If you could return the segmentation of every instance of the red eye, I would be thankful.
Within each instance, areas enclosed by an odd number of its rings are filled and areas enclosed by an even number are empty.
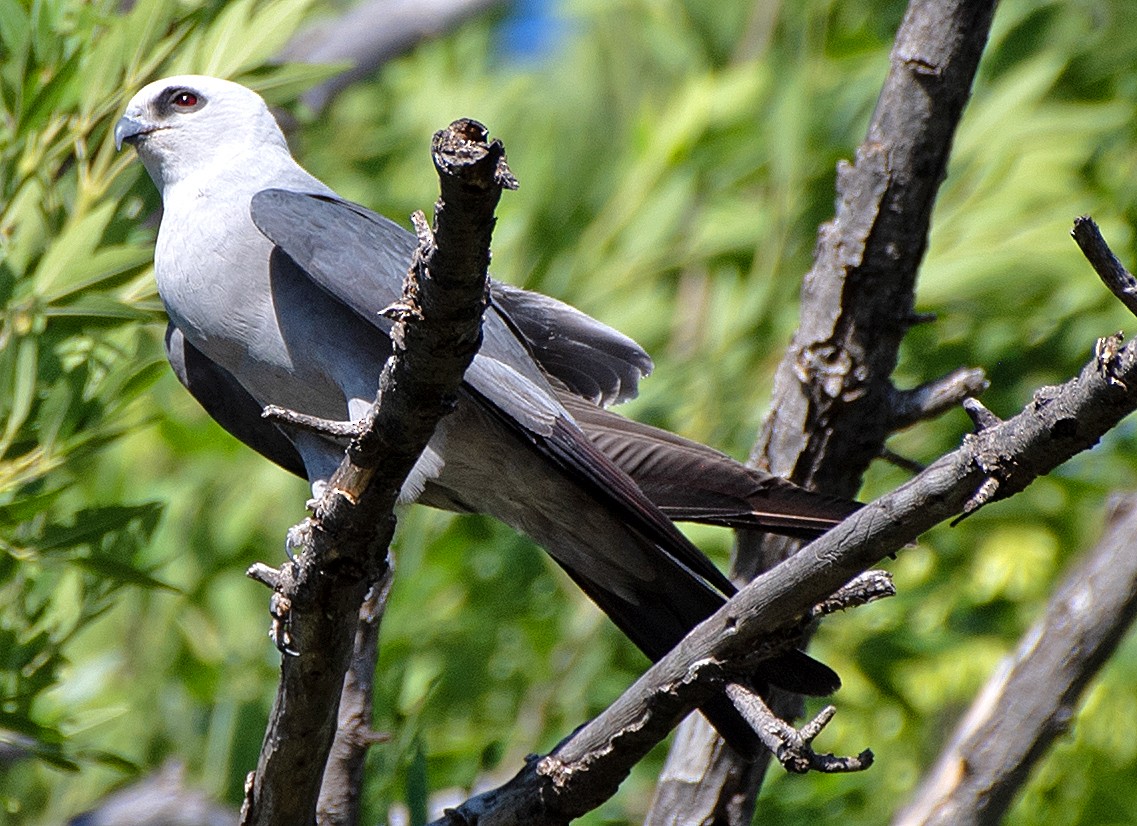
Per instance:
[[[190,109],[197,106],[199,99],[194,93],[187,91],[182,91],[177,93],[172,97],[171,102],[175,107],[179,108]]]

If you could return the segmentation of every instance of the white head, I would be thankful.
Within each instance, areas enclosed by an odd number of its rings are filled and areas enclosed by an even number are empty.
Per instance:
[[[133,145],[151,177],[160,190],[201,170],[208,170],[252,152],[288,151],[284,136],[262,98],[253,91],[230,81],[199,75],[182,75],[151,82],[134,95],[113,131],[118,148],[125,142]]]

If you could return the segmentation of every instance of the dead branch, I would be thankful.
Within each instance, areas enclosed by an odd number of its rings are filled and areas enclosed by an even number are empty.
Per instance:
[[[529,761],[519,774],[503,786],[467,801],[435,824],[563,824],[607,800],[637,761],[666,735],[676,720],[753,666],[753,652],[778,635],[792,618],[805,616],[868,567],[897,552],[933,525],[962,511],[991,479],[997,482],[992,500],[1007,497],[1099,440],[1101,436],[1137,406],[1137,344],[1118,346],[1108,364],[1093,357],[1078,376],[1060,387],[1044,389],[1018,416],[965,438],[962,446],[898,489],[867,506],[792,557],[751,582],[648,671],[603,713],[569,737],[547,756]]]
[[[256,771],[247,781],[241,824],[313,823],[321,781],[336,727],[338,710],[361,604],[369,587],[381,579],[387,568],[387,548],[394,529],[393,507],[404,480],[433,433],[437,421],[449,410],[465,370],[477,350],[482,310],[485,306],[492,216],[503,186],[511,183],[500,142],[488,143],[483,126],[460,120],[435,136],[433,155],[442,187],[431,244],[417,251],[404,287],[403,303],[417,309],[399,320],[392,332],[392,354],[383,369],[377,399],[310,517],[290,532],[290,546],[299,550],[295,562],[284,565],[272,578],[258,568],[257,580],[274,582],[274,628],[276,638],[290,654],[281,659],[281,680]]]
[[[307,91],[301,99],[315,112],[321,112],[337,94],[352,84],[370,75],[391,59],[409,51],[421,41],[439,36],[477,15],[503,5],[503,0],[365,0],[336,18],[322,21],[298,33],[281,52],[280,59],[307,63],[348,64],[345,70]]]
[[[977,697],[905,810],[893,821],[900,826],[929,826],[939,824],[962,826],[999,823],[1017,792],[1054,739],[1068,729],[1085,688],[1117,646],[1137,615],[1137,560],[1132,541],[1137,531],[1137,495],[1131,493],[1112,504],[1106,532],[1098,544],[1067,574],[1038,621],[1023,636],[1016,651],[1000,667]]]
[[[967,100],[994,12],[996,0],[911,0],[893,46],[890,68],[865,139],[856,151],[855,163],[838,165],[836,218],[820,228],[814,265],[802,284],[800,325],[776,373],[771,410],[751,455],[752,463],[804,485],[840,495],[853,496],[869,463],[880,454],[890,430],[912,419],[911,396],[897,395],[890,382],[902,336],[920,318],[914,311],[914,284],[926,246],[932,208],[946,170],[955,130]],[[697,769],[686,755],[671,756],[646,823],[652,826],[674,823],[749,823],[764,767],[739,763],[732,752],[683,735],[679,741],[714,760]],[[736,581],[746,581],[779,562],[800,546],[794,539],[739,535],[732,572]],[[801,700],[788,696],[774,708],[785,719],[794,717]],[[686,778],[705,775],[702,787]]]
[[[344,680],[335,735],[324,773],[317,809],[317,822],[322,826],[354,826],[360,822],[360,807],[365,759],[370,746],[389,739],[372,729],[372,693],[378,653],[379,628],[393,579],[394,565],[389,565],[383,579],[370,589],[361,607],[350,665]]]
[[[1082,216],[1075,220],[1071,234],[1083,253],[1103,282],[1130,311],[1137,316],[1137,279],[1131,274],[1114,254],[1103,238],[1097,225],[1090,216]]]

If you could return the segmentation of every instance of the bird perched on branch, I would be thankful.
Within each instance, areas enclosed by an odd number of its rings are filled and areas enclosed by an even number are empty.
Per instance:
[[[251,447],[315,485],[328,479],[341,461],[344,448],[333,438],[306,430],[281,429],[260,415],[269,404],[325,419],[359,419],[375,397],[381,367],[391,351],[388,335],[392,322],[379,312],[398,299],[416,238],[382,216],[340,198],[295,162],[280,129],[260,96],[236,83],[204,76],[179,76],[152,82],[134,95],[114,130],[116,144],[131,143],[162,195],[164,209],[154,255],[158,290],[168,313],[167,353],[178,378],[220,424]],[[454,412],[444,417],[402,489],[401,501],[493,515],[540,543],[582,589],[650,659],[657,660],[736,591],[733,585],[671,522],[686,520],[810,537],[824,531],[856,507],[742,465],[711,448],[608,412],[604,406],[632,397],[653,363],[635,341],[553,298],[494,282],[483,322],[483,343],[466,373]],[[764,662],[752,680],[810,694],[828,694],[840,685],[835,673],[796,649]],[[755,745],[751,731],[724,696],[705,704],[702,710],[735,747],[747,752]]]

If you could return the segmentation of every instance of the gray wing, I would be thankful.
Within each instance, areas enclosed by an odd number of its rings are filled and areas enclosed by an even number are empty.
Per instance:
[[[506,425],[519,430],[522,437],[581,484],[589,485],[600,500],[628,515],[632,529],[642,534],[666,558],[724,594],[735,590],[729,580],[658,510],[631,479],[596,448],[575,423],[529,351],[495,307],[489,307],[483,321],[483,344],[465,376],[466,392],[495,412]],[[391,325],[378,313],[397,298],[409,253],[410,235],[388,220],[362,207],[333,197],[267,189],[253,196],[252,217],[258,228],[317,284],[360,316],[386,331]],[[404,236],[393,253],[390,245],[399,232]],[[397,264],[403,251],[406,260]]]
[[[252,200],[252,219],[260,231],[297,263],[313,282],[387,334],[392,323],[379,313],[400,298],[402,281],[416,243],[412,235],[386,218],[357,205],[329,196],[270,189],[257,193]],[[536,434],[549,435],[554,419],[566,414],[555,399],[548,380],[497,310],[491,306],[483,319],[483,344],[466,374],[466,381],[493,403]]]
[[[526,342],[533,356],[545,371],[560,381],[571,392],[598,405],[607,406],[632,398],[637,394],[639,380],[650,374],[653,367],[650,357],[635,341],[569,305],[547,296],[496,282],[491,287],[491,298],[519,336]]]
[[[181,331],[171,323],[167,328],[165,339],[167,357],[175,374],[181,383],[207,412],[213,418],[229,433],[270,460],[297,476],[305,477],[304,464],[292,443],[277,426],[263,418],[261,405],[247,391],[232,374],[212,361],[186,341]]]
[[[549,376],[572,392],[597,404],[612,404],[635,396],[639,380],[653,369],[650,357],[633,340],[569,305],[546,296],[492,280],[490,306],[483,325],[483,345],[479,355],[499,363],[484,366],[499,381],[502,369],[523,371],[524,379],[546,389]],[[368,308],[370,322],[389,332],[391,323],[376,313],[400,298],[402,281],[416,244],[414,236],[383,216],[333,196],[270,189],[253,196],[252,216],[259,229],[307,270],[315,282],[354,309]],[[480,367],[476,365],[473,379],[477,381]]]

